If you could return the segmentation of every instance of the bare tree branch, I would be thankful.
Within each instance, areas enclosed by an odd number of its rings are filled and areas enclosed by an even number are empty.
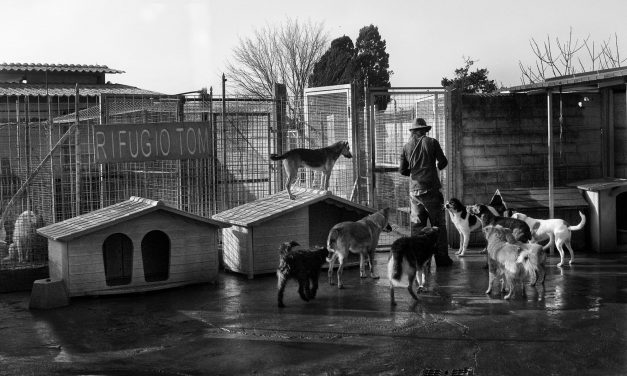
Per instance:
[[[613,34],[614,44],[612,48],[612,35],[607,41],[603,41],[598,53],[594,41],[590,42],[590,34],[583,40],[573,38],[572,26],[567,40],[563,42],[556,37],[553,42],[549,36],[541,45],[532,37],[529,42],[531,50],[535,58],[534,67],[519,61],[519,67],[521,71],[521,80],[523,84],[538,82],[547,79],[547,72],[551,73],[552,77],[575,74],[581,72],[620,67],[627,59],[621,60],[618,42],[618,34]]]
[[[252,37],[240,38],[239,44],[234,48],[232,60],[227,64],[226,69],[229,78],[239,92],[258,97],[272,97],[275,83],[284,83],[290,97],[302,97],[307,86],[307,81],[313,70],[313,66],[323,53],[328,42],[328,38],[321,23],[303,22],[289,18],[280,25],[267,25],[263,28],[256,30]]]

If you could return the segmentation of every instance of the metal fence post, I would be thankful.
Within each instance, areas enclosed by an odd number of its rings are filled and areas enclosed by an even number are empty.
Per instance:
[[[284,153],[284,141],[286,137],[285,129],[285,113],[287,97],[287,90],[285,84],[276,83],[274,87],[274,101],[275,107],[276,129],[275,149],[277,154],[280,155]],[[275,179],[277,188],[279,191],[284,179],[283,168],[279,168],[277,174],[279,179]],[[269,167],[270,176],[270,180],[269,184],[272,185],[271,173],[272,169],[271,163]]]

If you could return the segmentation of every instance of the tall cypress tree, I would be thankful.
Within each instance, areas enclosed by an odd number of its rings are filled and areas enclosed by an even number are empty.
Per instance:
[[[355,82],[357,87],[358,104],[364,106],[364,84],[367,77],[368,87],[390,87],[389,77],[393,72],[389,70],[389,55],[386,51],[386,41],[382,39],[377,27],[372,25],[361,28],[355,46],[349,37],[345,36],[335,39],[320,60],[315,64],[313,73],[310,77],[309,86],[313,87],[342,84]],[[389,96],[377,97],[376,105],[379,110],[385,110],[389,101]]]

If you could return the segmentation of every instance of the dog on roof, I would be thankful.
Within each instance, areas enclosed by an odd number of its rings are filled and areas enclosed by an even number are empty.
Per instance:
[[[301,148],[293,149],[281,155],[271,154],[270,159],[274,161],[282,160],[284,168],[287,174],[286,184],[285,185],[290,199],[294,200],[295,198],[291,191],[291,186],[296,182],[299,167],[307,167],[316,170],[322,171],[323,175],[322,180],[322,185],[324,190],[328,190],[331,173],[334,166],[338,158],[342,155],[347,158],[352,158],[348,141],[339,141],[327,147],[316,149],[311,149]]]
[[[277,270],[278,303],[278,307],[282,308],[285,307],[283,300],[284,292],[288,279],[296,279],[298,282],[298,292],[302,300],[307,301],[315,299],[318,288],[318,280],[321,268],[326,260],[329,251],[324,247],[319,247],[309,250],[293,250],[293,248],[300,245],[295,240],[281,244],[279,252],[280,258]]]

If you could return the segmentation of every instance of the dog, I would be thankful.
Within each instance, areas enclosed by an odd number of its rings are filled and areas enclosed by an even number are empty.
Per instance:
[[[460,244],[459,249],[455,254],[463,257],[467,249],[470,238],[470,233],[475,230],[481,228],[481,223],[477,217],[473,214],[469,213],[466,206],[464,206],[460,200],[456,198],[451,198],[445,203],[445,207],[449,213],[451,220],[460,234]]]
[[[510,230],[506,229],[500,225],[486,225],[482,230],[487,240],[488,263],[489,277],[488,288],[485,293],[490,295],[495,279],[503,277],[503,286],[508,292],[503,299],[510,299],[514,294],[515,288],[522,285],[523,267],[518,261],[520,248],[518,245],[509,243],[507,239],[507,235]]]
[[[12,235],[12,242],[8,248],[8,255],[3,260],[7,261],[12,260],[20,263],[34,261],[35,252],[42,253],[46,250],[46,240],[41,235],[37,234],[36,230],[44,225],[43,218],[32,211],[24,211],[16,219]]]
[[[366,277],[364,260],[367,260],[371,278],[376,279],[380,277],[375,274],[373,265],[374,259],[374,253],[379,240],[381,231],[392,231],[389,222],[389,208],[384,208],[355,222],[348,221],[337,224],[330,230],[327,241],[327,247],[332,256],[327,259],[329,263],[328,276],[329,284],[333,285],[333,278],[332,274],[336,258],[339,262],[337,273],[338,288],[343,289],[342,276],[344,261],[348,256],[350,252],[359,254],[360,258],[360,278]]]
[[[295,198],[291,191],[291,187],[296,180],[299,167],[306,167],[323,172],[322,185],[324,190],[328,190],[330,178],[333,167],[340,155],[350,159],[352,155],[347,141],[339,141],[327,147],[316,149],[309,149],[301,148],[293,149],[281,155],[271,154],[270,159],[274,161],[283,160],[283,165],[287,174],[286,187],[290,199],[294,200]]]
[[[475,204],[470,207],[469,211],[480,219],[483,229],[488,226],[492,226],[499,225],[503,227],[510,228],[515,239],[523,243],[528,243],[532,239],[530,227],[522,220],[515,218],[499,216],[495,216],[491,210],[486,205],[480,204]]]
[[[299,285],[298,292],[302,300],[307,301],[315,299],[318,288],[318,281],[321,268],[325,261],[328,255],[328,250],[324,247],[320,247],[310,250],[292,250],[292,248],[300,245],[295,240],[281,244],[279,252],[280,256],[279,265],[277,269],[278,289],[277,299],[279,308],[285,307],[283,300],[284,291],[288,280],[292,278],[296,279]]]
[[[546,251],[554,243],[560,255],[560,261],[556,266],[561,267],[564,262],[564,245],[568,248],[570,255],[569,265],[573,263],[574,259],[574,252],[571,245],[572,231],[576,231],[581,230],[585,225],[586,221],[586,217],[580,210],[579,214],[581,218],[580,223],[575,226],[571,226],[565,221],[561,219],[549,219],[545,220],[535,219],[518,212],[513,214],[512,218],[516,218],[525,221],[531,229],[533,240],[537,242],[549,237],[549,242],[542,248]]]
[[[422,291],[426,287],[427,277],[430,273],[431,259],[435,255],[437,248],[439,230],[438,227],[424,227],[418,235],[409,237],[403,237],[394,241],[391,248],[387,271],[389,280],[391,305],[395,306],[394,287],[399,287],[401,284],[401,276],[406,275],[409,283],[408,290],[414,300],[419,300],[413,290],[413,282],[415,278],[418,285],[418,291]]]
[[[520,249],[519,254],[517,259],[517,263],[523,265],[524,273],[528,278],[530,286],[535,286],[537,282],[540,282],[543,286],[546,274],[546,264],[547,256],[545,250],[539,244],[531,243],[523,243],[517,242],[516,245],[518,245]]]

